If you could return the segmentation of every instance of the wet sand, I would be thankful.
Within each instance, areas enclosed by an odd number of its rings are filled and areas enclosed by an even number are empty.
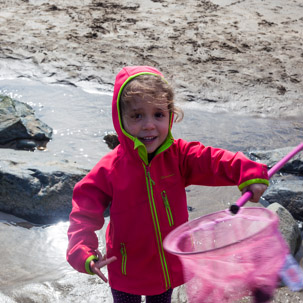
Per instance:
[[[0,2],[0,29],[0,77],[17,76],[34,78],[49,82],[70,83],[111,91],[116,73],[125,65],[151,65],[159,68],[174,85],[179,101],[196,101],[209,110],[238,112],[264,116],[283,117],[303,115],[303,88],[302,81],[303,69],[302,32],[303,4],[295,0],[286,1],[276,0],[261,1],[257,0],[170,1],[164,0],[122,1],[78,0],[73,1],[11,0]]]

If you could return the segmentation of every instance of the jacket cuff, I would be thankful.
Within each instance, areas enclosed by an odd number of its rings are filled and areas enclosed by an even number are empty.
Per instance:
[[[256,178],[258,179],[252,179],[244,182],[238,186],[238,187],[240,191],[245,187],[250,185],[253,184],[261,183],[266,185],[269,186],[269,181],[266,179],[262,179]]]
[[[86,259],[85,265],[85,269],[88,274],[93,275],[95,274],[90,270],[90,262],[93,260],[98,260],[98,258],[96,256],[92,255]]]

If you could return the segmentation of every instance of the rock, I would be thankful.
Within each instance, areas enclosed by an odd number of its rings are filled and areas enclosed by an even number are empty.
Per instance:
[[[264,204],[268,205],[276,202],[285,207],[295,219],[303,221],[303,152],[299,152],[284,165],[271,179],[271,183],[269,187],[262,197],[265,201]],[[253,151],[249,153],[249,157],[253,160],[264,163],[270,168],[272,167],[287,155],[295,147],[286,147],[273,150],[263,151]]]
[[[273,178],[273,182],[272,183],[263,195],[263,199],[270,204],[277,202],[286,208],[292,215],[296,219],[303,222],[303,177],[289,175],[285,175],[285,176]]]
[[[302,239],[300,231],[297,223],[292,216],[288,211],[286,211],[288,210],[278,203],[274,203],[266,207],[270,210],[274,212],[278,215],[280,220],[280,224],[279,228],[282,235],[288,244],[291,252],[293,256],[294,255],[298,252],[302,243]]]
[[[276,150],[260,151],[254,151],[250,152],[249,157],[253,160],[261,162],[265,164],[270,168],[274,166],[277,163],[291,151],[295,148],[293,147],[284,147],[286,148],[274,149]],[[303,175],[303,152],[300,152],[291,159],[281,168],[280,172]]]
[[[36,148],[43,149],[52,136],[52,128],[47,125],[35,117],[34,110],[28,105],[13,99],[7,96],[0,95],[0,147],[3,147],[16,149],[33,150]]]
[[[103,138],[104,142],[107,144],[110,149],[113,149],[120,144],[118,137],[118,135],[114,132],[110,132],[106,134]]]
[[[89,170],[78,166],[77,164],[55,158],[50,155],[46,152],[32,152],[18,151],[6,149],[0,149],[0,211],[11,214],[37,224],[49,224],[68,219],[71,208],[72,193],[75,184],[86,175]]]
[[[37,145],[33,140],[23,139],[22,140],[18,140],[16,143],[16,149],[19,150],[34,150],[37,146]]]

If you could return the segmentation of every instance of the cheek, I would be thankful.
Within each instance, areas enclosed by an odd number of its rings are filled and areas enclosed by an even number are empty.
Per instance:
[[[169,121],[167,121],[161,125],[161,131],[164,136],[165,134],[165,138],[168,134],[169,128]]]
[[[124,119],[123,125],[126,132],[133,136],[136,136],[139,131],[139,127],[138,123],[130,123],[129,121],[125,120]]]
[[[128,130],[128,133],[134,136],[136,136],[138,132],[137,128],[133,125],[131,126],[129,126],[127,132]]]
[[[128,122],[126,118],[122,116],[122,126],[124,130],[128,133],[129,133],[129,126]]]

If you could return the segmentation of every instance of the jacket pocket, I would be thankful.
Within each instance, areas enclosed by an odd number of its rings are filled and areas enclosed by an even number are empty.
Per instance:
[[[168,220],[169,224],[169,226],[173,226],[174,224],[173,216],[171,210],[169,202],[167,196],[166,192],[165,190],[161,192],[161,194],[163,201],[165,207]]]
[[[127,255],[125,243],[121,243],[121,247],[120,251],[122,256],[121,271],[123,275],[126,275],[126,271]]]

